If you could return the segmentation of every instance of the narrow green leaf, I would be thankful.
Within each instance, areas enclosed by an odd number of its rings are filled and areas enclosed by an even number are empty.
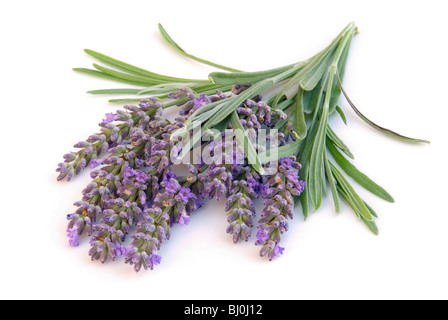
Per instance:
[[[362,217],[369,221],[373,221],[373,217],[369,210],[366,206],[364,202],[356,192],[347,180],[337,168],[330,162],[329,162],[332,172],[336,180],[338,185],[345,193],[353,205],[354,210],[358,217]]]
[[[371,192],[381,198],[385,200],[390,202],[394,202],[394,200],[390,194],[384,189],[373,181],[371,179],[361,172],[342,155],[332,144],[328,142],[327,147],[337,164],[351,177],[358,183],[367,190]]]
[[[304,214],[304,218],[306,221],[309,215],[309,193],[307,188],[306,187],[304,191],[299,197],[302,206],[303,216]]]
[[[328,68],[332,62],[333,58],[333,54],[335,53],[335,48],[331,48],[328,52],[319,59],[313,62],[315,64],[311,64],[309,70],[300,77],[300,86],[303,90],[308,91],[313,90],[321,80],[325,72]]]
[[[120,79],[142,83],[148,85],[154,85],[164,83],[163,81],[159,80],[154,80],[150,78],[146,78],[141,76],[137,76],[117,71],[104,67],[101,66],[97,64],[93,64],[94,67],[98,70],[104,73],[114,77]]]
[[[111,99],[107,101],[110,103],[124,104],[131,103],[137,103],[141,101],[141,99]]]
[[[166,82],[183,82],[181,83],[198,82],[209,83],[209,80],[184,79],[185,78],[172,77],[152,72],[129,64],[115,59],[95,51],[87,49],[83,50],[91,56],[96,59],[106,64],[120,70],[125,71],[129,73],[147,78],[151,78],[157,80],[162,80]]]
[[[215,111],[213,114],[213,115],[219,110],[215,107],[222,105],[222,106],[228,103],[229,101],[224,100],[220,100],[208,104],[198,109],[189,117],[188,122],[190,122],[194,120],[199,116],[203,114],[212,110],[216,110]]]
[[[89,75],[102,78],[113,81],[118,82],[126,83],[129,84],[143,87],[148,85],[149,84],[139,82],[126,80],[124,79],[120,79],[105,73],[95,70],[88,69],[84,68],[74,68],[73,71],[74,71]]]
[[[310,157],[312,150],[314,140],[315,141],[318,128],[317,122],[312,121],[307,137],[303,140],[304,144],[301,148],[298,158],[302,164],[302,168],[299,173],[302,179],[306,182],[307,186],[306,186],[304,191],[299,197],[300,201],[302,205],[302,209],[305,220],[309,217],[309,202],[310,194],[308,185],[310,180],[309,170],[310,164]]]
[[[185,86],[190,88],[194,88],[195,84],[191,83],[186,84],[184,83],[174,82],[172,83],[167,83],[157,84],[143,89],[138,92],[139,95],[146,94],[150,94],[162,92],[167,93],[172,92],[176,90],[180,87],[181,87]]]
[[[259,157],[262,164],[265,164],[271,162],[278,161],[279,159],[297,155],[300,149],[301,143],[302,142],[298,140],[291,143],[286,144],[286,145],[275,148],[273,148],[259,154]]]
[[[376,218],[378,218],[378,216],[376,212],[364,201],[365,206],[368,208],[372,215]]]
[[[283,111],[290,107],[290,106],[294,104],[294,100],[292,99],[288,99],[284,101],[283,101],[280,103],[274,108],[271,108],[277,110],[281,110]],[[268,102],[267,104],[269,105]]]
[[[299,140],[303,140],[306,137],[307,133],[307,129],[304,112],[303,109],[303,94],[304,92],[300,87],[296,96],[295,103],[294,123],[293,124],[294,130],[297,134],[299,136]]]
[[[326,151],[324,154],[324,158],[325,170],[326,176],[329,183],[335,207],[335,210],[338,214],[340,211],[340,201],[338,195],[337,186],[327,158]]]
[[[274,101],[273,106],[277,104],[280,97],[290,88],[298,83],[306,91],[312,91],[321,80],[333,59],[333,55],[335,52],[337,46],[345,34],[349,31],[354,28],[354,24],[350,23],[326,48],[308,60],[305,67],[301,68],[286,84],[283,88],[277,95]]]
[[[320,119],[317,133],[313,145],[310,162],[310,177],[308,183],[308,187],[309,189],[311,202],[316,209],[318,209],[322,202],[322,189],[324,181],[323,176],[323,167],[324,169],[323,161],[325,149],[325,138],[327,134],[329,101],[331,96],[331,91],[329,90],[332,86],[334,75],[334,68],[330,68],[328,80],[326,85],[327,89]]]
[[[137,93],[141,90],[139,89],[99,89],[101,90],[96,90],[88,91],[89,94],[97,95],[108,94],[139,94]]]
[[[378,236],[379,234],[379,230],[375,221],[369,221],[361,217],[361,219],[368,228],[373,234]]]
[[[335,108],[338,113],[343,121],[346,126],[347,124],[347,120],[345,114],[342,109],[338,106],[335,107],[337,108]]]
[[[304,111],[307,114],[311,114],[320,106],[317,106],[317,102],[319,99],[321,93],[323,78],[322,80],[313,90],[309,91],[304,91],[303,99]]]
[[[373,220],[371,221],[366,220],[366,219],[361,216],[360,218],[364,224],[368,227],[370,231],[376,235],[380,234],[379,233],[379,230],[376,224]],[[340,188],[338,188],[338,191],[339,193],[347,204],[352,208],[352,210],[356,211],[356,208],[354,204],[349,198],[345,192]],[[374,215],[374,211],[372,211],[370,207],[365,203],[372,215]]]
[[[239,142],[243,147],[246,154],[249,162],[256,171],[261,174],[264,174],[264,170],[255,148],[248,137],[240,120],[236,111],[234,111],[231,118],[235,131],[236,137]]]
[[[365,122],[369,125],[378,130],[390,136],[395,138],[406,142],[417,143],[425,143],[429,144],[430,142],[431,141],[425,140],[412,138],[405,136],[404,136],[393,131],[380,126],[376,124],[361,113],[356,107],[352,101],[351,101],[343,87],[340,79],[338,75],[339,83],[339,84],[344,95],[347,101],[357,115]]]
[[[350,44],[352,40],[354,33],[355,32],[351,32],[347,34],[347,38],[345,44],[345,46],[342,52],[337,65],[338,70],[338,74],[340,75],[342,80],[345,73],[345,71],[349,50],[350,52]],[[334,111],[336,107],[340,97],[341,93],[341,87],[340,87],[338,82],[333,83],[332,94],[332,98],[330,102],[330,107],[329,112],[331,115]]]
[[[232,72],[240,72],[240,70],[235,69],[231,68],[202,59],[194,56],[188,53],[184,50],[174,41],[161,24],[159,24],[159,30],[162,37],[177,51],[183,55],[189,58],[199,62],[205,64],[221,69],[226,70]]]
[[[290,69],[297,65],[295,64],[282,67],[263,71],[253,72],[234,72],[230,73],[220,72],[213,72],[209,74],[209,78],[213,83],[221,85],[237,85],[252,84],[264,80],[264,79],[273,77]]]
[[[223,132],[230,127],[229,126],[229,125],[232,119],[232,117],[231,115],[213,127],[213,129],[219,131],[219,132]],[[206,121],[206,118],[205,120],[202,121]]]
[[[345,144],[336,134],[328,124],[327,131],[327,138],[331,140],[334,144],[337,147],[342,151],[349,157],[352,159],[354,159],[354,157],[350,150]]]

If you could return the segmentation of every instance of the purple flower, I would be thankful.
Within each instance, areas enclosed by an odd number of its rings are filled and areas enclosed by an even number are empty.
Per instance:
[[[90,164],[90,168],[92,169],[96,168],[101,165],[102,165],[102,161],[101,160],[93,159]]]
[[[142,183],[146,183],[146,182],[148,179],[147,175],[143,172],[139,171],[135,171],[135,175],[136,181]]]
[[[270,238],[269,237],[269,236],[265,229],[260,228],[256,236],[258,241],[258,242],[263,243]]]
[[[275,248],[274,249],[274,256],[277,257],[278,257],[283,254],[283,253],[285,249],[286,248],[284,248],[277,244]]]
[[[294,161],[292,159],[288,158],[284,158],[280,159],[280,164],[286,168],[289,169],[291,169],[293,165]]]
[[[289,170],[286,172],[286,176],[289,180],[294,181],[298,181],[299,175],[298,177],[298,172],[294,170]]]
[[[176,178],[176,175],[170,170],[168,170],[164,175],[162,182],[165,182],[170,180]]]
[[[126,247],[121,245],[116,245],[116,249],[115,247],[117,257],[121,256],[126,257],[127,253],[128,255],[129,250],[130,249]]]
[[[247,180],[247,182],[248,186],[254,189],[257,189],[259,187],[260,183],[252,177]]]
[[[151,263],[154,265],[159,265],[161,262],[161,256],[160,256],[157,254],[152,254],[150,257]]]
[[[129,167],[127,167],[124,169],[124,173],[123,175],[124,177],[129,179],[129,178],[133,177],[135,173],[133,169]]]
[[[190,199],[195,198],[196,197],[192,194],[190,189],[182,187],[179,193],[180,198],[181,196],[182,201],[186,203]]]
[[[140,159],[136,159],[136,163],[138,167],[141,167],[145,165],[145,160]]]
[[[181,225],[188,225],[190,221],[190,217],[188,215],[184,214],[182,214],[179,218],[178,224],[179,223]]]
[[[79,246],[79,238],[78,229],[75,227],[74,227],[67,230],[69,241],[70,246],[75,247]]]
[[[107,113],[105,116],[106,118],[102,120],[102,124],[105,125],[106,125],[115,121],[116,119],[116,115],[112,113]]]
[[[177,180],[172,178],[167,182],[165,184],[165,188],[168,192],[175,193],[179,190],[179,184]]]
[[[207,98],[208,97],[204,94],[201,94],[200,97],[195,100],[194,101],[195,110],[196,110],[208,103]]]

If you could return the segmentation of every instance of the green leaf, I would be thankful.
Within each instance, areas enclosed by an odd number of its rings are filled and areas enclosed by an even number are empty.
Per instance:
[[[294,125],[294,130],[297,134],[299,136],[299,140],[303,140],[306,137],[307,133],[307,129],[304,112],[303,109],[303,95],[304,91],[300,88],[299,87],[298,92],[295,101],[295,107],[294,120],[293,127]]]
[[[282,67],[263,71],[253,72],[234,72],[230,73],[220,72],[214,72],[209,74],[209,78],[213,83],[221,85],[239,85],[252,84],[264,80],[264,79],[273,77],[290,69],[297,65],[295,64]]]
[[[95,51],[87,49],[83,50],[91,56],[104,63],[117,69],[136,75],[157,80],[162,80],[165,82],[180,82],[184,83],[195,82],[209,83],[209,80],[184,79],[185,78],[172,77],[155,73],[126,63],[115,59]]]
[[[337,66],[338,70],[338,74],[343,78],[344,73],[345,75],[345,70],[351,41],[354,34],[355,33],[351,32],[347,34],[347,36],[346,43],[339,60]],[[341,87],[340,87],[338,82],[333,83],[332,94],[332,98],[330,102],[330,107],[329,111],[331,115],[334,111],[336,107],[340,97],[341,91]]]
[[[379,235],[379,230],[375,221],[369,221],[361,217],[361,219],[364,223],[374,235]]]
[[[352,159],[354,159],[354,157],[350,150],[341,139],[337,136],[329,125],[328,124],[327,131],[327,138],[331,140],[334,144],[337,147],[342,151],[349,157]]]
[[[298,140],[280,147],[270,149],[266,151],[259,154],[259,157],[262,164],[265,164],[271,162],[278,161],[279,159],[297,155],[300,149],[301,143],[302,142]]]
[[[141,101],[141,99],[111,99],[107,101],[110,103],[124,104],[131,103],[137,103]]]
[[[94,70],[83,68],[75,68],[72,70],[78,72],[93,76],[98,77],[117,82],[120,82],[143,87],[149,85],[146,83],[144,83],[133,81],[117,78],[108,74]]]
[[[340,79],[338,75],[338,77],[340,86],[343,93],[347,101],[357,115],[365,122],[369,125],[378,130],[390,136],[395,138],[406,142],[417,143],[425,143],[429,144],[431,142],[427,140],[425,140],[412,138],[405,136],[404,136],[393,131],[380,126],[376,124],[361,113],[356,107],[352,101],[351,101],[343,87]]]
[[[219,131],[219,132],[223,132],[230,127],[229,126],[229,125],[232,119],[232,117],[231,115],[213,127],[213,129]],[[205,119],[204,121],[206,121]]]
[[[159,30],[162,37],[177,51],[183,55],[189,58],[199,62],[205,64],[221,69],[233,72],[240,72],[240,70],[235,69],[231,68],[202,59],[194,56],[188,53],[184,50],[174,41],[161,24],[159,24]]]
[[[354,28],[354,24],[350,23],[326,48],[308,60],[305,67],[301,68],[286,84],[283,88],[276,96],[277,97],[273,104],[274,107],[278,102],[280,97],[284,95],[287,90],[298,83],[306,91],[310,91],[314,89],[321,80],[333,60],[333,55],[336,51],[337,46],[345,34]]]
[[[290,106],[294,104],[294,100],[292,99],[288,99],[284,101],[283,101],[280,103],[274,108],[271,108],[277,110],[281,110],[283,111],[290,107]]]
[[[318,101],[322,91],[322,85],[323,79],[313,90],[309,91],[304,91],[303,99],[304,111],[307,114],[311,114],[319,107],[317,104]]]
[[[308,91],[314,89],[321,80],[325,72],[331,64],[335,50],[336,49],[332,48],[327,53],[318,59],[310,63],[309,70],[300,77],[300,86],[303,90]]]
[[[245,132],[244,128],[240,121],[240,120],[236,111],[234,111],[232,115],[232,123],[234,127],[235,131],[236,137],[239,142],[243,147],[246,154],[249,162],[256,171],[261,174],[264,174],[264,170],[255,148],[251,142],[249,138]]]
[[[360,217],[363,223],[368,227],[370,231],[376,235],[380,234],[379,233],[378,227],[374,221],[369,221],[364,218],[362,216]],[[356,211],[356,208],[354,204],[349,198],[345,192],[340,188],[337,189],[339,193],[345,201],[352,209],[352,210]],[[376,216],[373,210],[365,203],[366,207],[368,208],[372,215]]]
[[[336,162],[346,173],[367,190],[378,196],[383,199],[390,202],[394,202],[394,200],[390,194],[385,190],[360,171],[353,165],[340,153],[338,151],[331,143],[327,143],[327,147]]]
[[[137,93],[141,90],[139,89],[99,89],[101,90],[96,90],[88,91],[89,94],[97,95],[108,94],[139,94]]]
[[[137,76],[117,71],[104,67],[101,66],[97,64],[93,64],[94,67],[98,70],[104,73],[114,77],[120,79],[142,83],[148,85],[154,85],[164,83],[163,81],[159,80],[155,80],[150,78],[146,78],[141,76]]]
[[[311,202],[316,209],[318,209],[322,202],[322,190],[324,181],[323,176],[323,170],[324,166],[323,163],[325,148],[325,138],[327,134],[329,101],[331,96],[331,91],[329,90],[332,86],[334,75],[334,68],[330,68],[328,80],[326,85],[327,89],[320,119],[317,133],[313,145],[310,162],[310,175],[308,183],[308,187],[309,189]]]
[[[309,215],[309,195],[308,188],[305,188],[305,189],[301,195],[299,197],[302,207],[303,214],[304,216],[304,218],[306,221]]]
[[[346,126],[347,124],[347,120],[345,115],[342,109],[338,106],[336,106],[336,110],[340,116],[343,121]]]
[[[358,217],[362,217],[368,221],[372,221],[373,217],[369,210],[366,206],[364,202],[356,192],[347,180],[337,168],[330,162],[329,162],[332,172],[336,180],[338,185],[343,191],[347,196],[348,200],[350,201],[350,205],[358,216]]]
[[[190,122],[194,120],[199,116],[210,111],[215,110],[213,114],[211,115],[214,115],[219,109],[216,107],[221,105],[222,106],[229,102],[225,100],[220,100],[208,104],[198,109],[189,117],[188,122]]]
[[[169,93],[175,91],[180,87],[186,86],[187,87],[194,88],[194,84],[190,83],[188,84],[176,82],[178,83],[167,83],[157,84],[143,89],[138,92],[139,95],[147,94],[162,93]]]
[[[338,195],[337,186],[327,158],[326,151],[324,154],[324,160],[326,176],[329,183],[335,207],[335,210],[338,214],[340,211],[340,203]]]
[[[364,201],[365,206],[366,206],[374,217],[378,218],[378,216],[376,212]]]
[[[300,174],[301,178],[305,181],[307,185],[303,193],[299,197],[302,206],[303,214],[306,221],[309,215],[309,202],[310,194],[308,185],[310,178],[309,171],[310,173],[310,157],[314,141],[315,141],[318,128],[317,122],[312,122],[312,123],[308,131],[307,137],[302,142],[304,143],[301,149],[298,157],[302,165],[302,169],[300,170]]]

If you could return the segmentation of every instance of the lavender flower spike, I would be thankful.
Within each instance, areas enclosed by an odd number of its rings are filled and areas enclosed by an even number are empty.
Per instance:
[[[227,219],[229,223],[226,233],[233,234],[233,241],[236,243],[241,240],[248,241],[251,235],[251,228],[253,227],[253,223],[252,219],[256,214],[253,202],[254,199],[258,198],[257,190],[259,185],[260,177],[257,173],[251,171],[250,167],[239,167],[238,179],[233,181],[232,187],[230,191],[231,195],[228,197],[225,208],[228,213]]]
[[[285,249],[280,246],[281,239],[281,235],[288,230],[288,224],[287,219],[293,219],[294,200],[292,196],[298,196],[303,192],[305,185],[304,181],[299,180],[298,172],[293,168],[301,168],[300,164],[295,161],[295,157],[281,159],[277,174],[267,177],[267,181],[262,190],[262,196],[265,200],[264,202],[265,208],[264,208],[259,222],[256,245],[263,246],[259,254],[263,257],[267,255],[270,260],[281,255]]]

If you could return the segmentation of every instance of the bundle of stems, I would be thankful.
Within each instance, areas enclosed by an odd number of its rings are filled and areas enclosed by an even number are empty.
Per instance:
[[[394,201],[389,193],[355,167],[349,159],[355,159],[350,150],[329,125],[329,118],[336,114],[347,124],[344,112],[338,103],[342,93],[350,106],[361,119],[379,131],[401,140],[414,143],[430,143],[425,140],[406,137],[376,124],[361,113],[348,97],[342,85],[351,43],[357,29],[354,23],[349,23],[327,47],[309,59],[278,68],[255,72],[244,72],[202,59],[187,53],[172,39],[163,27],[159,25],[160,34],[176,51],[189,58],[225,71],[210,73],[208,79],[189,79],[163,75],[140,68],[91,50],[84,51],[106,66],[94,64],[94,69],[77,68],[73,70],[86,74],[132,85],[134,88],[94,90],[90,94],[128,94],[138,96],[134,98],[109,100],[114,103],[144,103],[142,110],[149,115],[148,98],[161,109],[179,107],[183,117],[169,128],[171,142],[180,137],[188,137],[190,142],[179,148],[178,158],[183,160],[195,145],[211,146],[210,138],[204,141],[204,135],[224,132],[229,129],[237,131],[236,140],[243,153],[244,166],[226,166],[218,170],[216,164],[207,165],[203,163],[192,171],[210,177],[200,179],[204,184],[202,191],[198,191],[194,196],[200,198],[211,192],[207,186],[212,182],[216,184],[216,171],[221,178],[226,174],[231,175],[229,185],[224,192],[228,198],[232,195],[232,183],[238,186],[243,172],[258,181],[250,192],[245,189],[255,199],[257,193],[265,198],[268,206],[282,197],[289,199],[279,181],[287,176],[286,184],[294,184],[290,195],[293,202],[282,216],[292,216],[291,208],[300,202],[305,219],[313,207],[315,211],[321,207],[328,186],[331,192],[335,210],[341,211],[341,199],[346,202],[373,233],[378,234],[378,229],[374,221],[377,214],[358,194],[345,176],[350,177],[362,187],[388,202]],[[282,224],[284,219],[275,224],[277,218],[270,216],[264,211],[256,242],[266,246],[261,251],[271,257],[279,255],[283,248],[278,246],[279,238],[272,226]],[[92,151],[86,152],[86,148],[92,147],[93,138],[87,145],[81,144],[82,150],[67,157],[65,164],[60,165],[61,179],[75,175],[100,155],[99,151],[92,157]],[[260,146],[255,140],[261,129],[277,132],[280,142]],[[143,172],[152,177],[154,162],[147,160],[155,155],[146,154],[144,160],[147,167]],[[280,176],[267,173],[273,162],[281,161]],[[302,189],[299,182],[291,172],[293,166],[300,169],[300,178],[305,182]],[[153,139],[162,139],[160,133],[146,131],[141,134],[151,134]],[[150,116],[159,122],[163,113],[158,111]],[[241,235],[242,231],[243,219],[238,228],[229,232]],[[128,127],[126,133],[129,138],[136,132]],[[274,201],[270,197],[270,191],[280,195]],[[144,201],[136,204],[144,211],[146,205]],[[193,182],[187,182],[183,186],[193,189]],[[113,116],[104,125],[117,120],[117,116]],[[260,184],[266,184],[272,188],[263,190]],[[200,131],[192,132],[198,122]],[[113,135],[105,129],[103,133],[108,137]],[[155,193],[152,200],[157,202],[159,196]],[[146,222],[154,220],[143,215]],[[110,147],[115,149],[116,145],[109,141]],[[226,179],[220,178],[223,185],[227,184]],[[135,115],[126,118],[136,121]],[[275,206],[281,210],[286,204]],[[123,123],[116,132],[126,127]],[[76,233],[72,223],[71,234]],[[128,157],[122,156],[123,161],[129,161]],[[152,267],[154,261],[145,264]],[[186,181],[177,179],[181,185]],[[152,148],[158,142],[152,141]],[[166,180],[166,176],[158,178]],[[127,261],[133,261],[131,256]]]

